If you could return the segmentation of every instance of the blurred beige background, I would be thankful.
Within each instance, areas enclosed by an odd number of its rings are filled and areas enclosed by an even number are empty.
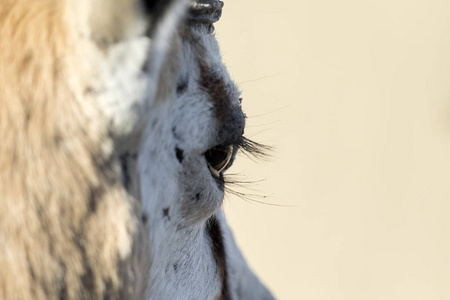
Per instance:
[[[269,196],[256,200],[285,206],[276,206],[254,203],[235,197],[226,199],[226,212],[237,239],[250,264],[279,299],[359,299],[425,299],[429,300],[450,299],[450,0],[290,0],[286,1],[250,0],[225,0],[223,18],[216,26],[225,61],[243,91],[245,109],[248,116],[247,137],[277,147],[270,162],[254,162],[240,156],[232,172],[245,174],[247,180],[267,180],[234,189],[244,192]]]

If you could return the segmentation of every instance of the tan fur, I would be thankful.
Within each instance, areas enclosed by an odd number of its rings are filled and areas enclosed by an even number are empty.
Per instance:
[[[83,15],[89,8],[85,1],[41,0],[0,0],[0,235],[0,299],[102,299],[107,296],[112,299],[133,299],[143,292],[147,265],[144,258],[148,253],[145,235],[137,219],[140,204],[126,193],[120,183],[120,170],[112,151],[112,141],[108,135],[107,124],[92,98],[84,96],[84,89],[94,74],[90,69],[89,47],[82,39],[89,26],[79,22],[87,18]],[[125,24],[132,13],[131,1],[118,1],[125,5],[125,15],[111,14],[117,22],[113,26],[110,19],[97,19],[98,33],[108,41],[123,37],[119,24]],[[137,239],[141,241],[137,250],[133,245]]]
[[[113,42],[133,33],[126,29],[132,28],[131,23],[137,22],[136,14],[139,13],[138,1],[118,0],[113,1],[109,0],[97,0],[92,2],[91,7],[91,13],[89,19],[90,28],[92,29],[94,36],[99,37],[105,41],[109,42]]]

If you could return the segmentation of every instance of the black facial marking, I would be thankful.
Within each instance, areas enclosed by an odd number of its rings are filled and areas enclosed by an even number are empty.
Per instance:
[[[147,223],[148,219],[147,215],[144,213],[143,213],[141,217],[142,222],[145,224]]]
[[[152,23],[156,24],[165,14],[167,10],[171,5],[174,0],[142,0],[143,7],[147,13],[151,15],[152,19]]]
[[[176,89],[176,93],[179,95],[183,93],[187,90],[188,84],[188,79],[182,79],[178,81]]]
[[[129,153],[123,153],[119,158],[120,163],[122,171],[122,178],[124,187],[128,190],[131,180],[129,172],[128,163]]]
[[[216,263],[217,268],[222,285],[221,294],[221,300],[229,300],[231,299],[229,291],[228,282],[227,265],[225,249],[222,230],[221,231],[220,225],[216,217],[212,216],[207,223],[206,229],[207,233],[211,240],[211,248],[214,259]]]
[[[174,271],[177,272],[178,270],[178,265],[176,262],[173,266]]]
[[[196,201],[199,201],[200,199],[200,193],[196,193],[195,198]]]
[[[169,208],[165,208],[164,210],[163,208],[163,216],[166,217],[170,222],[171,218],[169,214]]]
[[[184,158],[184,154],[183,150],[177,147],[175,149],[177,159],[181,164]]]
[[[224,78],[215,72],[212,68],[208,66],[206,62],[202,60],[199,60],[200,70],[200,85],[209,95],[210,100],[213,104],[215,114],[218,120],[223,122],[232,111],[232,102],[230,98]]]

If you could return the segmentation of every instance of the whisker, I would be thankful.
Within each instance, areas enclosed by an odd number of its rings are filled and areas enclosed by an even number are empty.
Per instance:
[[[281,122],[281,120],[275,120],[269,123],[263,124],[250,125],[246,125],[246,128],[252,128],[259,127],[272,126],[277,124]]]
[[[247,115],[248,118],[257,118],[265,116],[270,115],[277,112],[288,109],[292,106],[289,105],[287,105],[282,107],[266,113],[255,115]]]
[[[253,180],[251,181],[239,179],[243,176],[242,175],[236,174],[229,174],[224,178],[225,182],[225,191],[227,196],[233,195],[247,202],[254,204],[261,204],[278,207],[294,207],[296,206],[282,204],[278,204],[260,200],[258,199],[265,199],[269,198],[269,196],[253,193],[258,190],[256,188],[252,188],[256,183],[260,183],[266,180],[266,178],[258,180]],[[243,188],[254,192],[248,193],[239,191],[234,189],[234,187]]]
[[[287,73],[285,72],[279,72],[281,73],[271,74],[273,75],[268,75],[257,78],[244,81],[238,82],[238,85],[250,83],[261,80],[276,77]]]
[[[291,207],[295,207],[295,206],[280,204],[273,203],[259,200],[257,200],[257,198],[261,198],[265,199],[269,197],[255,194],[251,194],[237,191],[229,188],[225,188],[225,193],[233,195],[249,203],[254,204],[261,204],[270,206],[287,208]]]
[[[263,133],[269,132],[275,129],[276,128],[270,127],[268,128],[263,128],[259,130],[255,130],[251,132],[249,132],[248,131],[247,136],[253,137],[252,138],[262,134]],[[274,148],[276,148],[277,147],[271,146],[269,147]],[[266,144],[266,142],[262,143],[265,144]],[[273,142],[268,143],[270,144]]]

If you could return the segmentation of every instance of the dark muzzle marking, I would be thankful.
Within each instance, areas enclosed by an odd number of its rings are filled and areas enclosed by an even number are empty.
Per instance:
[[[202,60],[199,60],[200,72],[200,85],[209,95],[209,99],[213,105],[216,118],[222,123],[225,121],[228,116],[232,113],[233,109],[232,102],[230,98],[224,78],[218,74],[208,66],[206,62]]]
[[[219,222],[215,216],[213,216],[207,221],[206,230],[211,240],[211,248],[214,259],[216,263],[217,269],[221,282],[221,293],[220,300],[229,300],[231,299],[229,291],[228,280],[226,255],[224,242],[223,235]]]

